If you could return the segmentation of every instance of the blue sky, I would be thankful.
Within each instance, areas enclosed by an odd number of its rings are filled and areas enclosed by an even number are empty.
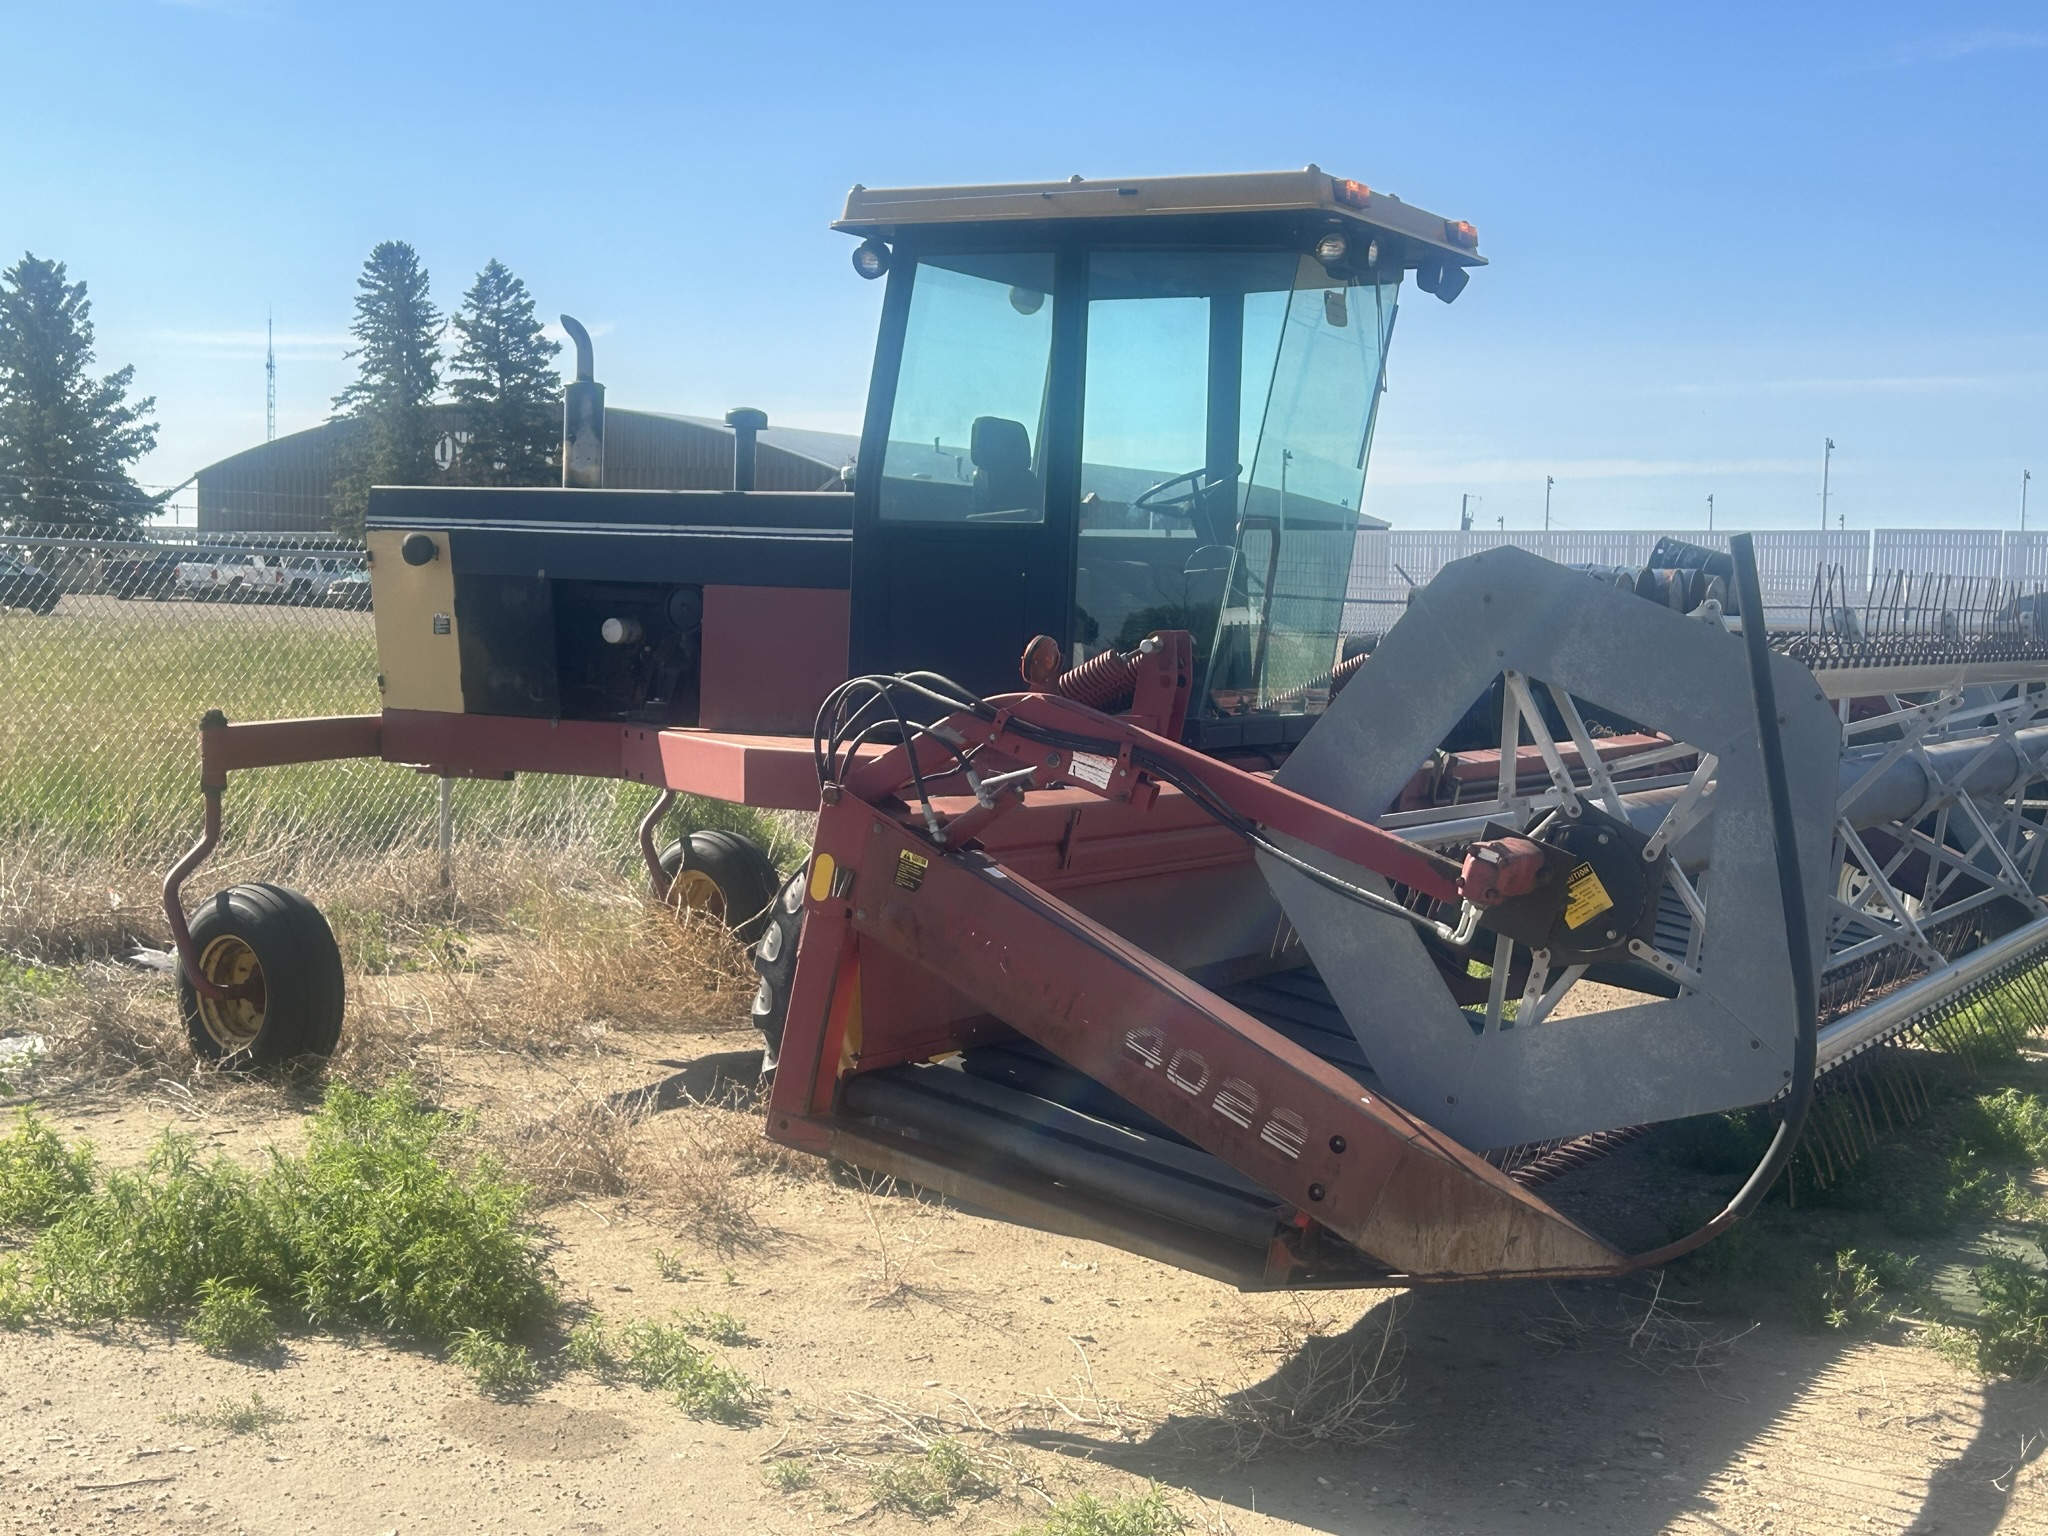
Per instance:
[[[1411,292],[1397,333],[1366,509],[1406,527],[1454,527],[1460,492],[1482,496],[1484,525],[1538,526],[1548,473],[1559,527],[1701,525],[1712,492],[1721,528],[1809,526],[1817,519],[1822,438],[1836,439],[1833,505],[1852,525],[2012,526],[2025,467],[2048,520],[2048,5],[1216,5],[632,5],[273,0],[4,0],[12,62],[0,101],[0,257],[57,256],[91,284],[103,367],[132,362],[162,424],[144,479],[165,484],[262,437],[264,308],[277,316],[280,432],[314,424],[349,374],[342,356],[356,269],[375,240],[403,237],[421,249],[445,309],[492,255],[525,277],[544,309],[585,318],[614,404],[709,414],[754,403],[782,424],[852,429],[859,417],[879,292],[847,265],[851,242],[827,229],[849,186],[1320,166],[1477,225],[1492,265],[1451,308]]]

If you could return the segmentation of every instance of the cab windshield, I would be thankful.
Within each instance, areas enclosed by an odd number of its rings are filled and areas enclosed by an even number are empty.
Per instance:
[[[1334,278],[1317,261],[1290,252],[1099,251],[1090,258],[1073,650],[1076,660],[1110,647],[1128,648],[1156,628],[1188,628],[1196,637],[1204,699],[1213,713],[1322,704],[1319,688],[1339,656],[1344,605],[1384,355],[1396,306],[1398,275]]]

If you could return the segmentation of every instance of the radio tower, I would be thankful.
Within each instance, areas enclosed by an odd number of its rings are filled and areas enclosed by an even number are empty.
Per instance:
[[[276,370],[271,316],[267,310],[266,320],[266,442],[274,440],[276,425]]]

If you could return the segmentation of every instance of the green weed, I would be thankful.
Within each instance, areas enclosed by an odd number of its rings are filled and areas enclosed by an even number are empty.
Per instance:
[[[259,1394],[252,1393],[247,1402],[239,1399],[225,1400],[205,1413],[193,1415],[181,1414],[167,1416],[165,1422],[176,1425],[193,1425],[221,1430],[232,1435],[260,1433],[277,1424],[289,1421],[290,1415],[265,1402]]]
[[[108,1172],[98,1186],[70,1202],[29,1248],[26,1266],[41,1309],[70,1322],[171,1316],[196,1307],[208,1280],[248,1287],[265,1297],[289,1302],[292,1268],[284,1229],[286,1213],[260,1195],[256,1182],[242,1167],[223,1158],[203,1164],[191,1139],[168,1131],[154,1145],[142,1170]]]
[[[1932,1324],[1927,1330],[1927,1341],[1955,1363],[1986,1375],[2032,1379],[2048,1371],[2048,1274],[2028,1260],[2010,1253],[1992,1257],[1971,1272],[1971,1284],[1979,1300],[1975,1316],[1958,1322]]]
[[[813,1486],[814,1478],[810,1467],[802,1461],[786,1459],[773,1462],[767,1469],[765,1476],[770,1485],[778,1491],[787,1494],[797,1492]]]
[[[1041,1521],[1020,1529],[1017,1536],[1168,1536],[1186,1528],[1190,1521],[1170,1503],[1164,1491],[1155,1485],[1142,1495],[1105,1502],[1086,1492],[1058,1502]]]
[[[196,1308],[186,1330],[208,1353],[227,1356],[256,1355],[276,1346],[278,1334],[273,1310],[253,1287],[230,1284],[214,1277],[201,1282]]]
[[[658,1273],[663,1279],[678,1283],[687,1283],[702,1278],[702,1270],[688,1266],[680,1255],[670,1250],[656,1249],[653,1254]]]
[[[689,1314],[682,1320],[682,1326],[691,1335],[726,1347],[755,1345],[758,1341],[747,1330],[743,1322],[728,1313],[695,1311]]]
[[[618,1368],[618,1360],[614,1351],[611,1331],[601,1317],[593,1315],[577,1323],[570,1332],[565,1349],[566,1358],[573,1368],[601,1376],[615,1374]]]
[[[71,1321],[192,1315],[191,1330],[208,1348],[243,1349],[278,1318],[324,1327],[366,1327],[387,1335],[440,1345],[473,1334],[506,1341],[551,1317],[557,1304],[526,1216],[524,1191],[488,1159],[466,1156],[459,1122],[426,1106],[402,1081],[370,1095],[336,1084],[312,1120],[304,1156],[272,1152],[267,1166],[254,1173],[223,1157],[204,1163],[190,1138],[166,1132],[140,1169],[96,1173],[88,1148],[65,1150],[47,1128],[27,1116],[0,1145],[0,1213],[35,1235],[20,1259],[17,1288],[35,1312]]]
[[[456,1339],[450,1349],[450,1358],[469,1374],[482,1392],[498,1398],[515,1399],[529,1395],[539,1383],[540,1374],[532,1353],[522,1346],[505,1341],[475,1329],[469,1329]]]
[[[23,1281],[19,1259],[9,1258],[0,1261],[0,1331],[16,1331],[26,1326],[33,1316],[35,1309],[32,1295]]]
[[[693,1318],[670,1323],[636,1320],[615,1326],[593,1315],[572,1329],[566,1352],[571,1365],[601,1376],[622,1378],[649,1390],[665,1392],[693,1416],[731,1424],[751,1422],[758,1409],[758,1392],[741,1373],[699,1348],[692,1338]],[[747,1341],[743,1327],[728,1319],[740,1341]]]
[[[2037,1167],[2048,1165],[2048,1099],[2010,1086],[1995,1093],[1979,1096],[1973,1101],[1971,1123],[1967,1129],[1973,1140],[1991,1155]]]
[[[62,997],[76,989],[76,982],[61,971],[0,954],[0,1016],[10,1013],[25,1015],[33,1011],[37,1005]]]
[[[554,1302],[526,1216],[526,1192],[489,1157],[465,1163],[458,1144],[463,1127],[449,1116],[426,1108],[409,1085],[402,1083],[369,1095],[335,1084],[313,1124],[303,1160],[275,1159],[273,1181],[291,1214],[295,1289],[311,1319],[366,1324],[391,1333],[438,1343],[475,1330],[503,1339],[527,1331],[553,1311]]]
[[[54,1220],[66,1207],[90,1190],[94,1181],[93,1151],[87,1143],[69,1149],[48,1125],[26,1108],[18,1112],[15,1131],[0,1141],[0,1231],[39,1228]]]
[[[1972,1280],[1982,1301],[1979,1317],[1963,1342],[1970,1363],[1986,1374],[2033,1379],[2048,1369],[2048,1274],[2013,1256],[1995,1257],[1973,1271]]]
[[[1895,1301],[1911,1287],[1916,1261],[1885,1250],[1863,1255],[1853,1248],[1838,1249],[1831,1260],[1812,1266],[1812,1288],[1801,1300],[1801,1310],[1810,1324],[1840,1330],[1861,1328],[1886,1320],[1895,1312]]]
[[[934,1441],[920,1456],[894,1459],[876,1468],[871,1475],[874,1495],[878,1503],[925,1519],[948,1513],[962,1497],[981,1497],[995,1491],[995,1484],[986,1476],[978,1459],[956,1441],[942,1438]]]

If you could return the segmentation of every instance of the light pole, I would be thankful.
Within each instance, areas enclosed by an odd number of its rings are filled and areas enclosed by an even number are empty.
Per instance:
[[[1544,529],[1547,533],[1550,529],[1551,507],[1551,493],[1554,486],[1554,478],[1546,474],[1546,488],[1544,512]]]
[[[1827,522],[1831,457],[1836,445],[1831,438],[1825,438],[1823,476],[1823,493],[1820,525],[1824,536],[1827,530]]]
[[[1470,502],[1471,498],[1469,493],[1462,493],[1461,498],[1460,532],[1472,531],[1472,516],[1470,508]]]
[[[1714,526],[1714,493],[1709,493],[1706,498],[1708,513],[1708,531],[1712,533]]]
[[[2023,534],[2026,529],[2026,518],[2028,485],[2031,479],[2031,470],[2023,470],[2022,485],[2022,497],[2020,507],[2020,530]]]

